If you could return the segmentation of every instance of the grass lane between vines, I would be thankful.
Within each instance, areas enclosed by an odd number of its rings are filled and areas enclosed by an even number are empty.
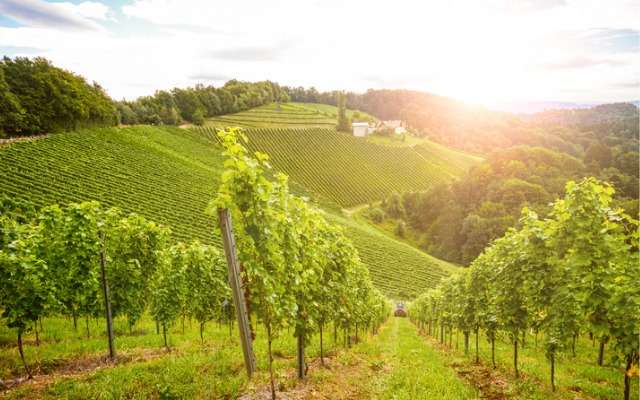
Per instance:
[[[524,350],[520,345],[518,350],[519,368],[522,376],[520,380],[515,379],[513,369],[513,345],[504,338],[495,342],[496,370],[491,367],[491,350],[489,342],[485,339],[484,333],[480,331],[479,344],[480,365],[475,365],[475,336],[471,334],[469,355],[464,356],[464,336],[460,333],[452,335],[452,348],[441,345],[435,338],[426,337],[427,345],[437,349],[448,359],[449,365],[465,378],[484,388],[483,396],[493,399],[520,399],[535,400],[558,399],[589,399],[612,400],[621,398],[623,391],[623,372],[605,352],[605,365],[601,367],[597,365],[598,346],[586,337],[581,337],[576,343],[576,356],[572,357],[570,349],[558,357],[556,364],[556,392],[552,392],[549,380],[550,372],[550,364],[545,357],[543,337],[539,335],[537,341],[534,335],[527,334]],[[638,377],[632,380],[631,393],[638,393]]]

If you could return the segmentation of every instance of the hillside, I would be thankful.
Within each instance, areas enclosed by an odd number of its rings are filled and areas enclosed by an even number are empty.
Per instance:
[[[338,108],[334,106],[325,104],[303,103],[271,103],[240,112],[214,117],[206,120],[205,126],[220,128],[230,127],[257,128],[266,128],[270,127],[277,128],[336,128]],[[375,120],[375,118],[365,113],[347,109],[347,117],[365,120]]]
[[[212,219],[204,215],[204,209],[216,190],[222,164],[219,147],[201,135],[176,128],[140,126],[127,128],[111,128],[84,130],[72,133],[52,135],[42,139],[11,144],[0,148],[0,198],[6,196],[19,200],[31,201],[37,206],[95,199],[130,212],[135,212],[171,227],[177,239],[186,240],[197,238],[205,242],[220,244]],[[374,283],[392,297],[411,297],[434,285],[454,268],[415,249],[339,215],[328,214],[329,218],[345,227],[371,272]]]
[[[232,126],[234,127],[253,128],[272,127],[276,128],[283,127],[309,128],[310,127],[331,128],[335,127],[336,121],[335,117],[320,111],[298,105],[283,103],[279,105],[275,103],[271,103],[266,105],[250,109],[246,111],[211,118],[206,121],[206,126],[221,128]]]
[[[476,162],[477,158],[453,151],[426,141],[415,147],[380,146],[366,140],[337,132],[333,129],[248,129],[243,130],[249,139],[249,146],[252,150],[268,153],[274,166],[290,176],[293,181],[298,183],[309,190],[333,201],[343,207],[347,207],[379,200],[391,193],[416,190],[424,190],[458,176]],[[214,141],[218,141],[214,129],[205,127],[197,130]]]

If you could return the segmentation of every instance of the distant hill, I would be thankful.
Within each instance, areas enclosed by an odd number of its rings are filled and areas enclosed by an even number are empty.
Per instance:
[[[308,190],[343,207],[348,207],[379,200],[395,192],[424,190],[462,175],[468,168],[479,162],[479,158],[424,140],[413,146],[385,146],[370,142],[367,138],[357,138],[347,134],[335,132],[335,123],[324,123],[325,119],[334,115],[335,107],[327,106],[315,109],[305,105],[282,104],[279,112],[271,105],[228,116],[209,120],[206,127],[195,129],[215,141],[219,140],[214,129],[229,126],[239,126],[244,128],[249,140],[248,146],[253,150],[267,153],[275,167],[290,176],[292,180]],[[312,112],[322,112],[323,119]]]
[[[544,111],[528,114],[518,115],[507,112],[494,111],[481,106],[465,103],[451,98],[418,91],[381,89],[368,91],[364,93],[347,93],[347,106],[364,111],[380,119],[401,119],[420,134],[449,147],[454,147],[468,152],[486,154],[496,150],[518,145],[541,146],[570,153],[576,157],[585,152],[594,139],[585,140],[583,130],[588,128],[589,123],[598,119],[602,122],[605,114],[607,124],[624,125],[623,131],[631,130],[631,135],[637,137],[638,125],[638,103],[621,103],[610,105],[592,105],[555,102],[545,103],[524,103],[538,107],[542,106]],[[301,90],[284,87],[293,101],[304,102],[314,101],[335,104],[337,92],[329,92],[319,93],[313,89]],[[558,127],[572,128],[572,132],[556,130]],[[616,136],[619,129],[614,129],[611,133]]]

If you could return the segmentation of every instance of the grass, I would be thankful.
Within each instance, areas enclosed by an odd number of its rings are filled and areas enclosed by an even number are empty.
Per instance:
[[[423,340],[418,336],[415,328],[406,318],[392,318],[389,327],[382,332],[379,339],[363,344],[364,348],[373,354],[379,352],[386,358],[390,372],[378,384],[382,389],[380,394],[375,398],[396,400],[445,399],[471,399],[476,398],[476,391],[470,386],[465,384],[456,376],[455,371],[447,366],[447,359],[443,354],[425,345]]]
[[[97,326],[90,339],[83,338],[82,329],[74,333],[71,321],[60,318],[46,318],[41,346],[27,345],[27,356],[33,365],[53,365],[46,376],[38,375],[34,380],[3,393],[7,399],[107,399],[118,398],[141,399],[237,398],[243,394],[259,397],[267,391],[268,380],[264,329],[259,325],[257,339],[254,344],[258,362],[259,373],[250,381],[246,378],[236,330],[230,338],[226,325],[208,324],[203,343],[199,339],[197,324],[186,323],[183,335],[179,323],[170,330],[171,352],[161,349],[162,337],[156,334],[152,320],[145,318],[136,326],[133,336],[123,330],[127,321],[117,321],[117,347],[122,359],[116,364],[87,365],[86,360],[102,356],[105,352],[106,340]],[[341,339],[335,344],[331,332],[325,334],[326,368],[318,363],[319,346],[318,337],[314,337],[306,352],[310,366],[308,379],[302,383],[295,378],[295,342],[291,334],[283,331],[274,344],[276,378],[279,392],[308,395],[299,398],[312,398],[319,393],[330,399],[473,399],[474,390],[457,378],[454,371],[446,366],[447,360],[442,354],[424,345],[415,328],[405,319],[391,318],[376,335],[360,332],[360,342],[348,350],[343,349]],[[0,328],[2,372],[4,378],[20,373],[20,369],[6,366],[12,363],[19,364],[16,348],[11,345],[14,332]],[[71,370],[68,365],[82,365],[91,367],[85,370]],[[103,325],[104,321],[100,319],[91,323]]]
[[[545,357],[542,334],[538,339],[538,345],[535,344],[535,336],[528,334],[525,343],[525,349],[519,348],[519,368],[522,376],[519,380],[515,379],[513,367],[513,344],[503,339],[495,341],[497,370],[493,370],[491,363],[491,350],[481,331],[479,352],[482,369],[489,371],[508,383],[505,389],[505,394],[508,398],[540,400],[547,399],[621,399],[623,392],[623,366],[608,357],[604,366],[600,367],[596,363],[598,348],[586,337],[581,337],[576,343],[576,357],[571,356],[571,351],[561,354],[556,361],[556,392],[551,391],[550,378],[550,364]],[[466,374],[476,369],[475,360],[474,336],[470,340],[470,355],[464,355],[462,333],[458,336],[454,335],[454,349],[445,348],[432,339],[427,339],[431,346],[439,349],[459,371]],[[638,377],[632,384],[631,393],[638,393]]]
[[[95,199],[128,212],[135,212],[170,227],[176,240],[188,241],[198,239],[205,243],[220,244],[220,239],[215,232],[215,220],[204,214],[204,210],[216,191],[222,166],[221,148],[206,138],[189,130],[164,127],[135,126],[126,128],[90,129],[72,133],[52,135],[38,140],[16,143],[0,148],[0,194],[32,202],[37,206]],[[309,195],[325,209],[333,222],[343,225],[359,251],[376,284],[389,296],[395,298],[410,298],[435,284],[452,269],[449,265],[395,240],[380,234],[366,225],[342,216],[338,205],[303,184],[293,179],[292,190],[299,194]],[[331,188],[332,177],[324,175],[321,182]],[[344,152],[343,160],[350,162],[350,153]],[[292,156],[297,152],[294,148],[289,148]],[[279,160],[287,154],[281,150]]]
[[[53,317],[44,319],[44,331],[41,335],[41,346],[35,346],[33,335],[28,336],[28,343],[25,348],[27,360],[39,374],[35,379],[5,393],[6,397],[12,399],[80,399],[127,398],[136,399],[159,398],[235,398],[255,385],[265,385],[268,380],[265,330],[259,325],[254,346],[260,372],[252,382],[247,381],[237,332],[234,328],[231,337],[227,326],[211,322],[206,326],[204,342],[200,341],[198,323],[186,321],[184,335],[178,322],[169,331],[170,353],[162,348],[162,336],[155,333],[154,323],[147,317],[136,325],[133,335],[128,333],[125,320],[116,320],[116,345],[120,360],[113,366],[103,360],[106,350],[106,338],[104,334],[104,321],[100,319],[91,322],[92,338],[86,338],[82,325],[75,333],[71,320]],[[24,375],[15,343],[15,331],[0,326],[0,380]],[[279,381],[286,387],[292,385],[286,372],[295,368],[295,339],[285,329],[274,342],[275,366]],[[305,352],[310,359],[318,358],[320,341],[315,337]],[[335,355],[341,345],[325,337],[325,354]]]

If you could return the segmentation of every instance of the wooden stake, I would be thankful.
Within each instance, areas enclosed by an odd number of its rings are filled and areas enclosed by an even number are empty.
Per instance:
[[[103,294],[105,305],[105,312],[107,324],[107,328],[109,352],[109,356],[111,360],[115,359],[116,354],[114,342],[113,323],[112,318],[111,307],[109,295],[109,289],[106,274],[106,268],[105,266],[106,262],[105,235],[102,231],[99,233],[101,245],[100,258],[100,263],[102,283]]]
[[[232,229],[232,223],[230,214],[228,209],[218,209],[219,222],[222,235],[223,243],[228,266],[228,276],[233,295],[233,299],[237,318],[239,331],[243,352],[246,370],[249,377],[256,371],[256,364],[255,357],[252,346],[252,339],[244,293],[236,251],[236,247]]]

